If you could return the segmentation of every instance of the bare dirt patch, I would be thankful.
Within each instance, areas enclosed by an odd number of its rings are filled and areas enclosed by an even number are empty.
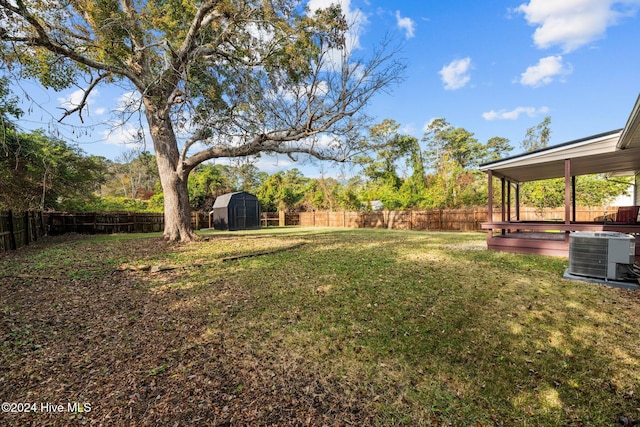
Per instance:
[[[220,425],[344,425],[369,419],[360,403],[345,398],[338,380],[321,374],[300,360],[282,361],[278,355],[262,355],[234,331],[233,311],[247,296],[245,291],[221,280],[210,280],[204,293],[178,287],[165,287],[158,293],[149,280],[151,272],[119,269],[122,260],[149,262],[176,248],[156,238],[89,243],[85,238],[52,239],[46,244],[20,251],[0,260],[2,267],[0,292],[1,310],[0,333],[1,337],[0,394],[3,402],[36,404],[26,409],[30,412],[0,414],[3,425],[136,425],[143,426]],[[223,320],[212,322],[210,300],[217,300],[226,311]],[[89,403],[90,412],[69,412],[68,404]],[[174,276],[165,282],[173,283],[180,280],[181,272],[165,272]],[[54,265],[53,269],[37,267],[39,262]],[[64,407],[63,414],[54,411],[60,404]]]

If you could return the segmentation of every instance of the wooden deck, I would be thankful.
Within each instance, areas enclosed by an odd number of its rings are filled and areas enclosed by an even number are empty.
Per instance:
[[[520,231],[502,234],[494,234],[487,239],[487,249],[507,252],[529,254],[535,254],[568,257],[569,251],[569,247],[568,238],[565,237],[565,233],[539,232],[533,232]]]
[[[527,254],[535,254],[568,257],[569,253],[569,237],[571,232],[580,231],[614,231],[637,236],[635,260],[640,261],[640,225],[619,224],[613,223],[574,222],[569,224],[562,222],[511,222],[501,222],[483,223],[482,228],[488,230],[487,245],[488,249],[507,252]]]

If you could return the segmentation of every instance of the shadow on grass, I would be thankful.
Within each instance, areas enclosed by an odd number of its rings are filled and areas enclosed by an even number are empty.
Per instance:
[[[90,402],[91,413],[1,414],[8,425],[83,422],[123,425],[347,425],[612,425],[620,414],[638,418],[638,299],[628,300],[629,293],[560,279],[566,260],[485,251],[483,235],[464,233],[410,233],[373,230],[342,230],[318,229],[271,233],[213,234],[208,242],[177,246],[154,239],[81,240],[67,247],[44,247],[0,262],[3,335],[0,394],[6,402]],[[214,262],[225,254],[291,245],[304,240],[305,245],[289,251],[225,263]],[[134,264],[166,263],[181,268],[159,273],[117,269],[122,262]]]
[[[337,377],[346,376],[354,383],[350,395],[363,391],[361,398],[378,411],[382,424],[451,423],[462,426],[477,422],[510,425],[612,425],[620,414],[638,417],[638,311],[625,311],[628,293],[560,279],[566,259],[496,253],[466,242],[456,251],[450,235],[438,234],[425,236],[387,235],[383,240],[354,232],[346,242],[320,241],[290,268],[285,280],[270,273],[285,261],[296,262],[289,254],[252,264],[259,286],[269,290],[262,298],[271,298],[263,317],[273,322],[294,308],[297,318],[278,335],[291,346],[300,341],[322,357]]]

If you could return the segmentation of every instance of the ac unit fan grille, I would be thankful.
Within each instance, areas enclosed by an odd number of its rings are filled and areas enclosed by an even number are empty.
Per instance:
[[[569,273],[576,275],[606,278],[607,274],[608,241],[603,238],[575,237],[572,236],[572,241],[570,246],[569,267]]]

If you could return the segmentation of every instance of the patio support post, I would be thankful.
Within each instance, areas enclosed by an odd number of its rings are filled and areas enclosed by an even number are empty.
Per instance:
[[[571,159],[565,159],[565,224],[570,224],[571,220],[570,216],[571,214],[571,168]],[[569,238],[569,231],[565,231],[565,241],[568,242]]]
[[[493,174],[491,169],[487,170],[488,180],[488,222],[493,223]],[[488,229],[488,239],[492,238],[493,229]]]
[[[506,211],[505,208],[505,194],[506,190],[505,186],[506,182],[504,177],[501,177],[501,222],[505,222]],[[505,235],[505,229],[501,229],[501,234]]]
[[[505,195],[506,191],[505,186],[505,179],[503,176],[501,179],[501,221],[505,223],[505,213],[506,215],[505,208]]]
[[[570,224],[571,206],[571,163],[570,159],[565,159],[565,224]]]
[[[572,221],[575,222],[577,217],[576,210],[576,176],[572,176]]]
[[[516,182],[515,191],[515,211],[516,221],[520,221],[520,184]]]
[[[507,221],[511,221],[511,181],[507,180]]]
[[[489,222],[493,222],[493,175],[492,170],[489,169],[487,172],[488,180],[488,220]]]

